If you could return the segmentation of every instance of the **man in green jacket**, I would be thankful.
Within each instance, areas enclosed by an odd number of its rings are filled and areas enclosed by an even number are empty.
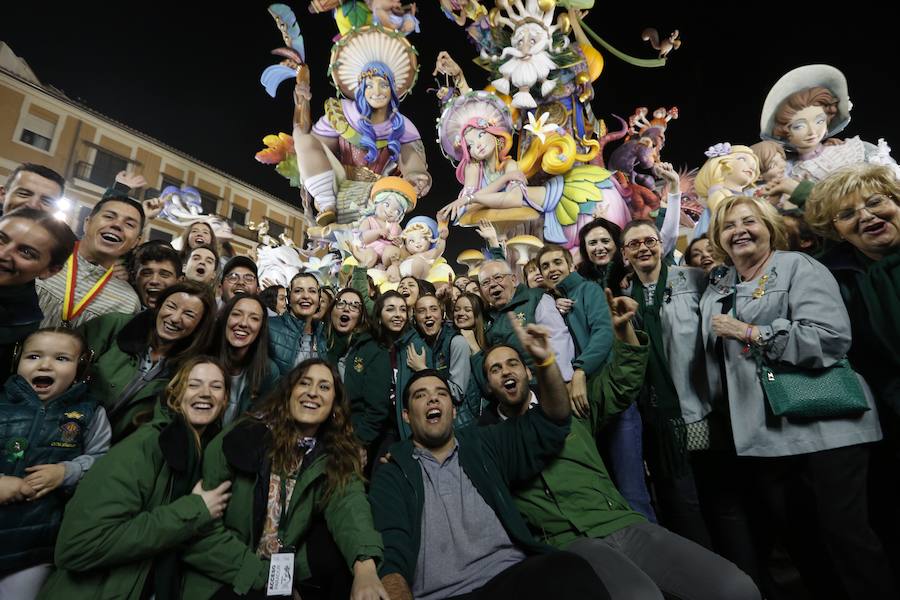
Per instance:
[[[643,516],[631,509],[611,481],[596,445],[596,437],[606,419],[630,404],[641,388],[647,359],[647,337],[643,334],[639,337],[630,324],[637,306],[632,298],[621,297],[609,300],[615,338],[612,359],[589,383],[589,413],[587,418],[575,418],[562,450],[556,459],[546,464],[539,475],[513,489],[515,504],[537,537],[550,545],[582,556],[592,565],[614,600],[662,600],[663,594],[687,600],[759,600],[760,594],[752,580],[733,564],[700,546],[646,520]],[[532,395],[527,386],[531,374],[514,348],[500,345],[487,352],[484,365],[491,393],[499,403],[497,419],[509,424],[528,418],[533,411]]]
[[[551,350],[548,330],[536,325],[523,326],[512,323],[523,347],[527,348],[537,365],[539,385],[544,392],[545,404],[520,419],[489,428],[467,428],[455,433],[453,427],[455,412],[448,383],[433,369],[415,373],[403,393],[403,417],[412,430],[412,438],[391,447],[391,460],[377,471],[369,495],[376,527],[382,534],[385,551],[380,573],[392,600],[448,598],[463,595],[467,598],[558,598],[607,598],[606,590],[586,563],[570,553],[556,552],[535,540],[512,502],[508,485],[533,478],[560,449],[569,431],[570,408],[565,386]]]

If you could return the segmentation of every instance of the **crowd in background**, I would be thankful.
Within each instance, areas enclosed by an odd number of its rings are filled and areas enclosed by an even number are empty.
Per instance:
[[[382,294],[360,266],[342,270],[340,286],[327,286],[313,273],[299,272],[284,286],[261,286],[255,261],[223,250],[211,226],[200,220],[184,231],[179,251],[163,241],[140,242],[156,207],[133,200],[127,189],[110,189],[92,209],[80,241],[52,212],[66,182],[46,166],[25,164],[5,182],[0,226],[0,364],[6,382],[0,395],[0,598],[263,598],[287,560],[295,598],[367,598],[896,598],[900,512],[897,508],[900,360],[900,187],[889,167],[862,164],[840,170],[814,185],[802,209],[783,216],[768,203],[741,194],[721,199],[709,216],[709,229],[678,254],[659,232],[663,215],[618,226],[598,217],[580,230],[577,253],[549,243],[517,274],[490,223],[477,228],[492,256],[474,276],[435,284],[408,276]]]

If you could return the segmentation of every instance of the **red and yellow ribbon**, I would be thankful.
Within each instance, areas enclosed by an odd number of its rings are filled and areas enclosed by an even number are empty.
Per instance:
[[[101,291],[106,285],[113,273],[113,267],[110,267],[102,277],[98,280],[81,300],[77,302],[75,300],[75,292],[77,283],[78,259],[78,254],[79,242],[76,242],[72,254],[67,261],[66,286],[62,309],[62,318],[63,322],[68,322],[79,316]]]

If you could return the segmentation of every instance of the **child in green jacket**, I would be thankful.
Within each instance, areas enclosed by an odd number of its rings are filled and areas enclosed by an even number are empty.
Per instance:
[[[0,397],[0,520],[4,541],[0,551],[0,598],[33,599],[49,572],[53,545],[66,501],[72,489],[96,460],[108,451],[111,433],[104,409],[88,396],[84,378],[89,358],[84,338],[72,331],[65,329],[44,329],[33,333],[26,338],[17,358],[16,373],[7,380]]]

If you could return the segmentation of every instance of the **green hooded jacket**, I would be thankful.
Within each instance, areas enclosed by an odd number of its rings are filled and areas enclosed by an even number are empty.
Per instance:
[[[598,373],[607,362],[613,343],[612,325],[605,293],[601,286],[584,278],[576,272],[572,272],[559,283],[557,290],[575,302],[568,314],[563,316],[576,345],[576,357],[573,362],[573,368],[583,370],[588,377]]]
[[[232,495],[222,520],[216,521],[211,530],[188,547],[181,559],[188,567],[184,576],[183,598],[193,600],[204,600],[213,596],[224,585],[244,595],[251,589],[264,589],[268,576],[269,562],[256,554],[267,502],[271,463],[268,453],[270,442],[267,427],[256,418],[245,418],[213,439],[205,454],[203,466],[203,484],[208,490],[228,480],[232,481]],[[351,570],[357,558],[368,557],[379,563],[382,555],[381,535],[375,531],[362,480],[354,477],[344,489],[337,492],[322,506],[326,480],[327,450],[323,450],[300,473],[294,488],[286,515],[289,523],[284,531],[284,544],[295,547],[294,582],[300,582],[311,576],[304,539],[316,517],[322,515],[331,534]]]
[[[179,418],[175,419],[159,402],[152,421],[115,446],[87,472],[67,506],[57,540],[54,562],[57,568],[37,595],[40,600],[140,600],[156,559],[176,551],[196,535],[213,520],[202,498],[192,493],[173,499],[172,490],[176,480],[186,478],[189,490],[199,479],[199,460],[189,461],[189,453],[198,451],[192,435]]]

